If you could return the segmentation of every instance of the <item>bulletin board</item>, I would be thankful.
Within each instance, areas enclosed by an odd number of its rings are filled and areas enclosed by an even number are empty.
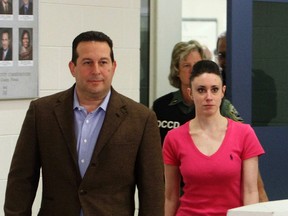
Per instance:
[[[1,37],[0,46],[0,100],[33,98],[38,97],[38,1],[28,0],[9,0],[6,5],[0,3],[0,39]],[[29,2],[29,5],[23,4],[28,2]]]

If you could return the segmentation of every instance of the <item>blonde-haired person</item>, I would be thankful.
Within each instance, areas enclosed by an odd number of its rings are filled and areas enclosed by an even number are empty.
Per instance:
[[[245,205],[253,204],[259,202],[257,183],[258,163],[258,156],[265,153],[254,131],[250,125],[234,121],[223,116],[220,112],[220,108],[226,88],[223,84],[223,81],[219,67],[215,62],[208,60],[201,60],[194,65],[190,80],[190,87],[187,92],[195,106],[195,117],[191,119],[183,125],[168,132],[165,138],[163,148],[163,156],[165,167],[165,216],[186,216],[190,215],[197,216],[207,215],[220,216],[226,216],[229,209]],[[185,185],[183,189],[184,194],[180,197],[179,193],[181,176]]]
[[[203,45],[202,44],[202,48],[204,53],[204,59],[211,60],[213,59],[212,53],[208,47],[209,46]]]
[[[155,100],[152,107],[156,114],[158,119],[158,125],[160,129],[162,143],[168,131],[174,128],[178,127],[194,117],[195,115],[195,109],[194,104],[187,92],[187,88],[189,88],[190,84],[189,78],[194,64],[203,59],[205,59],[204,51],[202,46],[197,40],[191,40],[187,42],[179,42],[174,46],[171,57],[170,72],[168,77],[170,84],[179,90],[171,92]],[[243,121],[239,114],[230,101],[224,98],[222,102],[220,110],[223,115],[236,121]]]

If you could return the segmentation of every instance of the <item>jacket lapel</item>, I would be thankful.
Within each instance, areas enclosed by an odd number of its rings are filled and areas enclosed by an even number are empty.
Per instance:
[[[73,105],[73,101],[74,85],[73,87],[64,92],[59,98],[54,109],[55,115],[58,122],[59,126],[66,141],[66,143],[71,154],[74,162],[77,167],[78,167],[77,156],[77,147],[74,128],[74,116]]]
[[[92,155],[92,160],[95,160],[103,148],[109,141],[109,140],[113,135],[118,128],[121,123],[125,118],[128,112],[127,111],[126,105],[123,99],[123,97],[112,88],[111,96],[108,105],[105,117],[96,145],[93,156]]]
[[[127,111],[126,105],[123,99],[123,97],[112,88],[111,96],[108,105],[104,121],[91,159],[91,162],[95,161],[98,155],[106,144],[108,143],[110,139],[118,128],[121,123],[125,118],[128,112]],[[77,145],[75,136],[74,125],[73,99],[74,90],[74,86],[69,89],[60,96],[54,108],[55,115],[58,122],[63,135],[65,139],[69,150],[71,154],[76,167],[80,175],[77,158]]]

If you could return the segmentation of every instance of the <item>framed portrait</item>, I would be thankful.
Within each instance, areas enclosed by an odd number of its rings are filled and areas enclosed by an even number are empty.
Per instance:
[[[0,34],[1,38],[0,51],[0,100],[17,99],[26,99],[38,97],[38,29],[38,1],[33,2],[32,0],[0,0]],[[1,7],[3,1],[8,2],[11,7],[12,13],[1,13]]]

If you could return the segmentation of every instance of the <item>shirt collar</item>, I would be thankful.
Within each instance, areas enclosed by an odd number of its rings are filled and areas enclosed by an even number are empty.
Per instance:
[[[179,90],[177,91],[176,91],[172,93],[173,95],[172,99],[169,104],[169,106],[172,106],[180,103],[184,103],[183,98],[181,94],[181,91]]]
[[[98,108],[102,108],[105,112],[107,109],[108,104],[111,94],[111,88],[108,93],[105,97],[103,101]],[[79,103],[78,97],[76,93],[76,86],[74,89],[74,93],[73,108],[74,109],[79,108],[77,109],[81,108],[79,109],[83,108]]]
[[[190,106],[189,106],[185,104],[180,90],[179,90],[177,91],[176,91],[172,93],[173,95],[172,99],[168,105],[169,106],[177,106],[184,114],[188,114],[192,112],[195,108],[194,105]]]

